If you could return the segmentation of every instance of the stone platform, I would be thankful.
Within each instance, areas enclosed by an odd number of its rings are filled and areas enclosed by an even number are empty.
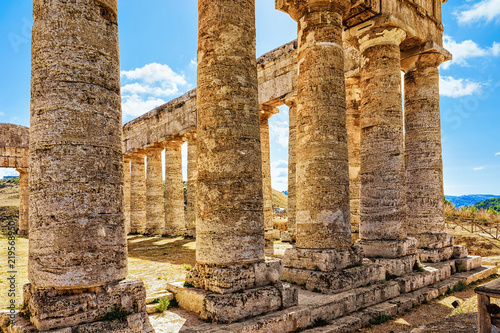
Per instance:
[[[308,332],[344,332],[354,330],[363,326],[372,319],[383,313],[394,315],[419,304],[437,297],[462,281],[468,284],[487,277],[497,272],[496,267],[481,267],[481,258],[470,256],[462,259],[424,265],[421,272],[416,271],[404,276],[389,280],[382,280],[375,283],[335,294],[323,294],[298,288],[298,305],[292,307],[232,324],[218,325],[202,322],[197,315],[180,309],[150,316],[153,326],[160,322],[162,328],[166,320],[179,322],[177,331],[186,332],[209,332],[213,333],[232,332],[290,332],[306,330]],[[328,323],[329,327],[313,328],[315,324],[320,322]]]

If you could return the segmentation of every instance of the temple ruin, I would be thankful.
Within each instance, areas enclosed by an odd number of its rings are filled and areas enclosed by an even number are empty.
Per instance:
[[[496,269],[481,268],[481,257],[468,256],[466,247],[455,245],[444,224],[438,66],[452,57],[442,46],[441,0],[382,0],[378,1],[276,0],[276,9],[288,13],[298,24],[297,39],[255,59],[255,1],[199,0],[198,88],[125,124],[121,125],[117,0],[48,1],[34,1],[32,60],[31,121],[28,138],[26,127],[0,124],[0,166],[17,168],[22,176],[20,234],[29,234],[29,284],[24,287],[24,309],[29,317],[2,327],[2,332],[153,332],[145,307],[146,292],[142,281],[127,279],[127,234],[136,234],[196,237],[196,264],[183,282],[168,285],[179,305],[209,322],[189,332],[293,332],[323,320],[343,332],[360,327],[377,312],[369,307],[396,314],[439,295],[440,289],[425,288],[430,285],[448,286],[453,273],[473,281],[495,273]],[[289,107],[289,200],[287,232],[273,229],[271,195],[269,120],[283,104]],[[265,256],[266,241],[281,239],[295,242],[281,260]],[[187,207],[184,211],[181,145],[188,142]],[[102,317],[117,308],[127,312],[124,321],[105,321]],[[27,174],[29,178],[29,231],[27,200]],[[401,70],[404,74],[404,102],[401,93]],[[359,239],[353,245],[351,235],[359,232]]]

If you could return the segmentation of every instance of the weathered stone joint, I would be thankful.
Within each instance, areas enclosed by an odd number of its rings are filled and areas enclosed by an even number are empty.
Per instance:
[[[329,272],[346,268],[352,266],[360,265],[363,259],[362,255],[361,248],[355,246],[347,250],[328,249],[314,249],[292,248],[286,250],[283,259],[283,266],[286,267],[310,270],[315,271]]]
[[[356,245],[362,248],[364,256],[370,258],[397,258],[409,255],[415,254],[417,249],[416,246],[417,241],[413,238],[407,238],[403,240],[373,240],[361,239],[356,242]]]

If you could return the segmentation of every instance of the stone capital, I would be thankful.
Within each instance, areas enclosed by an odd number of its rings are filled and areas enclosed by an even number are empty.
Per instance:
[[[406,73],[413,70],[418,69],[432,67],[438,68],[437,67],[444,62],[452,59],[451,53],[442,47],[432,42],[430,42],[423,45],[413,49],[409,50],[404,50],[401,55],[401,66],[402,70]]]
[[[147,150],[142,149],[138,149],[138,150],[130,154],[129,153],[129,158],[133,161],[142,160],[147,156],[146,151]]]
[[[317,12],[337,12],[343,17],[348,14],[349,10],[351,6],[351,2],[347,0],[275,0],[275,8],[279,10],[289,14],[291,18],[298,22],[302,17],[308,13]]]
[[[275,107],[266,105],[264,105],[264,104],[260,106],[259,111],[259,116],[261,123],[262,121],[266,121],[273,115],[279,113],[279,109]]]
[[[164,141],[163,144],[165,149],[176,149],[181,146],[184,142],[183,140],[177,140],[173,139],[175,140]]]
[[[124,155],[123,159],[124,163],[130,163],[130,162],[132,158],[130,155]]]
[[[397,27],[380,27],[372,29],[365,32],[358,37],[359,47],[361,54],[367,49],[373,46],[380,45],[400,45],[407,35],[405,31]]]
[[[156,155],[160,153],[164,150],[164,148],[162,144],[156,144],[154,145],[145,149],[147,156],[152,156]]]

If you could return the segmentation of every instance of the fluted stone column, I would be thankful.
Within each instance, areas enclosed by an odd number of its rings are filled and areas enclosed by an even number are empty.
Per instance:
[[[123,171],[122,130],[117,15],[117,0],[96,1],[34,0],[33,8],[31,99],[30,156],[29,180],[30,186],[30,242],[28,272],[30,284],[25,286],[25,313],[36,328],[23,326],[22,331],[47,331],[69,327],[74,331],[85,331],[84,323],[92,323],[93,331],[122,332],[152,332],[145,311],[145,290],[141,281],[124,280],[127,274],[127,245],[125,235],[123,208]],[[116,306],[129,316],[121,323],[103,322],[101,318]],[[9,331],[21,331],[10,327]]]
[[[403,126],[403,118],[401,89],[400,44],[406,36],[405,32],[398,28],[385,27],[368,30],[359,39],[362,57],[361,80],[361,180],[360,205],[360,239],[357,243],[362,246],[366,257],[398,258],[415,252],[415,240],[406,237],[406,221]]]
[[[182,154],[181,147],[183,143],[181,140],[173,140],[164,143],[165,149],[165,186],[164,193],[165,227],[165,234],[172,236],[180,236],[186,234],[186,227],[184,207],[184,199],[182,173]]]
[[[145,165],[144,159],[146,155],[144,151],[139,153],[134,153],[130,155],[131,159],[131,178],[130,201],[130,233],[135,234],[144,234],[146,230],[146,188]]]
[[[273,220],[272,197],[271,172],[270,153],[269,121],[269,118],[274,114],[279,112],[277,108],[265,105],[261,105],[259,114],[260,120],[260,134],[262,158],[262,169],[263,191],[264,219],[264,226],[265,230],[273,229]]]
[[[346,119],[348,140],[349,162],[350,197],[351,227],[351,232],[359,232],[359,226],[360,220],[359,213],[361,180],[360,177],[361,153],[361,128],[360,124],[361,108],[361,94],[360,75],[355,75],[346,78],[346,90],[347,108]]]
[[[146,163],[146,224],[145,233],[151,235],[162,235],[164,231],[165,220],[164,211],[163,186],[162,161],[161,154],[164,148],[147,148],[146,151],[147,156]]]
[[[284,266],[317,270],[328,272],[361,262],[362,258],[357,251],[352,251],[351,241],[349,194],[348,153],[346,123],[346,94],[344,76],[344,57],[342,41],[342,18],[349,11],[350,1],[334,1],[312,0],[299,2],[288,0],[276,0],[277,8],[290,14],[292,18],[298,22],[298,55],[297,102],[296,189],[297,193],[296,206],[296,248],[286,250],[283,262]]]
[[[264,229],[262,183],[262,163],[259,122],[258,89],[255,47],[255,1],[199,0],[198,72],[197,99],[197,150],[198,178],[196,266],[188,274],[185,281],[199,288],[223,295],[204,299],[202,317],[216,322],[228,322],[265,313],[296,304],[297,296],[293,290],[281,286],[281,265],[279,260],[270,262],[264,261]],[[205,292],[196,297],[205,297]]]
[[[125,230],[126,234],[129,234],[131,230],[130,217],[131,190],[131,158],[127,156],[124,156],[124,183],[123,187],[124,197],[124,203],[123,207],[125,224]]]
[[[196,159],[197,146],[196,137],[196,133],[192,133],[188,135],[187,177],[187,199],[186,222],[186,235],[192,237],[196,236],[196,219],[197,181],[198,173]]]
[[[404,84],[405,96],[405,146],[406,168],[406,197],[408,209],[407,214],[407,229],[408,235],[417,239],[417,246],[420,252],[428,253],[425,258],[421,256],[422,261],[437,261],[449,259],[453,253],[453,236],[445,231],[444,210],[443,167],[442,160],[439,91],[439,71],[437,67],[444,61],[452,57],[446,52],[430,51],[411,56],[401,61],[405,72]]]
[[[27,169],[16,169],[19,173],[19,197],[20,201],[19,206],[19,225],[18,236],[25,236],[29,234],[29,173]]]
[[[289,108],[289,125],[288,170],[288,202],[287,215],[288,219],[287,228],[291,239],[295,239],[296,227],[296,147],[297,143],[296,136],[296,110],[297,112],[296,96],[286,101],[286,104]]]

